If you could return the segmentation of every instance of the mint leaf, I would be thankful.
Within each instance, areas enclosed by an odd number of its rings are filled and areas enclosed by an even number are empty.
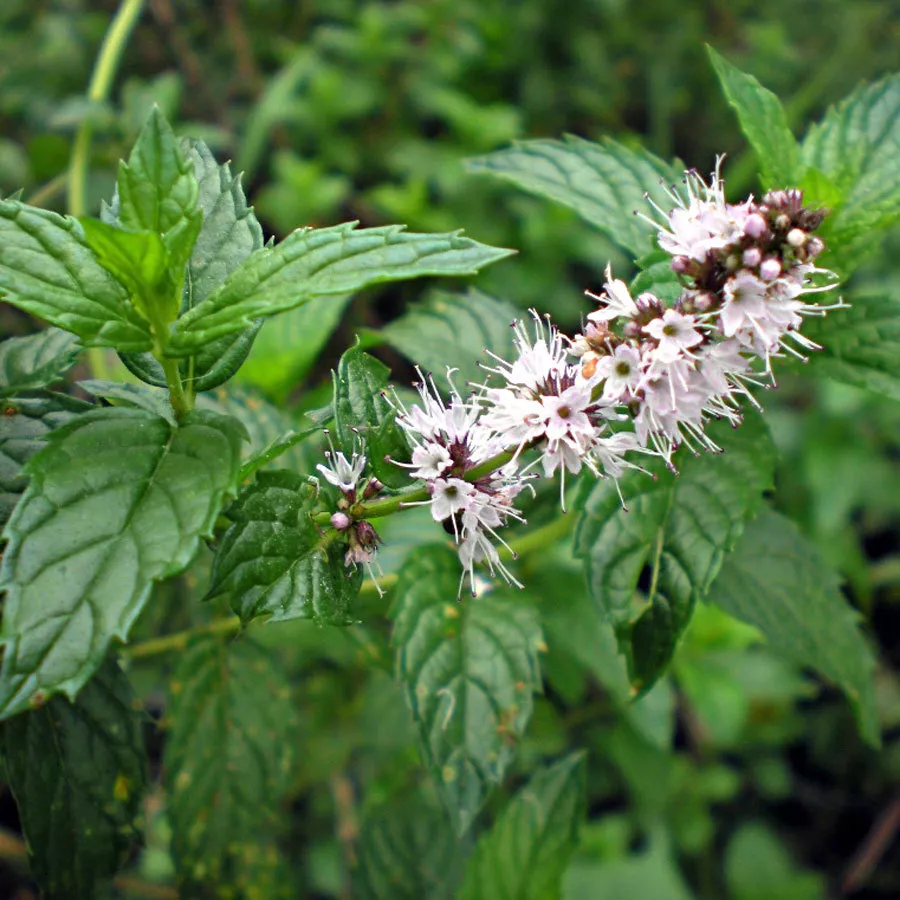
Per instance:
[[[736,112],[743,132],[755,151],[764,189],[794,187],[802,176],[800,164],[800,148],[788,124],[784,108],[776,95],[761,85],[755,77],[739,70],[707,44],[707,50],[728,102]]]
[[[320,431],[319,426],[311,426],[300,430],[289,429],[274,439],[261,450],[252,454],[243,464],[240,471],[240,479],[242,483],[249,479],[260,469],[289,451],[295,446],[305,440],[311,435]]]
[[[710,590],[708,599],[735,617],[756,627],[763,633],[774,651],[801,665],[813,668],[842,689],[853,706],[863,738],[875,747],[880,743],[874,681],[875,660],[872,650],[858,627],[860,617],[840,593],[838,576],[810,541],[805,538],[791,521],[770,510],[764,510],[747,528],[735,551],[727,558]]]
[[[103,399],[115,406],[124,406],[136,409],[142,409],[166,419],[173,425],[177,424],[169,399],[168,392],[161,389],[147,387],[138,384],[91,379],[77,382],[79,387],[93,396]]]
[[[137,409],[112,408],[90,411],[56,430],[23,470],[32,479],[4,532],[8,542],[0,571],[0,581],[6,591],[2,638],[5,648],[0,675],[0,717],[5,718],[39,704],[59,692],[73,698],[97,668],[114,638],[126,641],[131,626],[147,601],[153,582],[177,574],[191,562],[201,535],[209,534],[226,495],[236,490],[242,429],[231,419],[197,411],[188,415],[178,429],[160,417]]]
[[[247,327],[256,318],[288,311],[318,296],[351,293],[373,284],[430,275],[473,275],[483,266],[508,256],[511,251],[489,247],[455,233],[443,234],[420,234],[405,232],[399,225],[357,230],[355,222],[322,229],[299,229],[274,248],[257,252],[234,272],[205,300],[186,313],[177,324],[170,347],[172,355],[186,355],[215,339]]]
[[[721,421],[710,425],[707,430],[724,451],[721,455],[685,456],[675,460],[681,471],[676,477],[660,460],[644,464],[652,476],[635,471],[619,481],[629,511],[623,509],[615,486],[600,480],[588,493],[575,535],[575,553],[586,561],[589,590],[600,613],[615,625],[621,648],[627,656],[633,685],[646,691],[663,672],[699,598],[705,594],[720,568],[724,555],[733,548],[748,519],[760,508],[763,492],[772,486],[774,449],[762,418],[751,414],[737,431]],[[642,574],[646,574],[647,601],[636,606],[633,598]]]
[[[488,366],[494,361],[484,359],[486,350],[508,360],[514,358],[512,323],[522,318],[522,311],[508,303],[473,289],[464,295],[435,290],[424,302],[411,306],[407,313],[381,330],[380,334],[388,343],[426,371],[441,376],[450,360],[458,371],[453,377],[458,389],[465,394],[467,383],[484,381],[484,374],[478,363],[479,355]]]
[[[542,639],[538,618],[533,609],[493,594],[458,602],[460,567],[455,553],[445,547],[433,546],[414,550],[401,569],[395,591],[393,642],[397,649],[397,669],[421,737],[425,757],[460,833],[468,828],[491,789],[501,781],[532,713],[532,693],[541,690],[538,654]]]
[[[208,597],[230,594],[232,609],[246,622],[258,616],[269,616],[272,622],[309,617],[320,623],[352,624],[351,610],[362,581],[362,569],[344,565],[345,544],[323,541],[323,535],[309,517],[318,497],[318,487],[305,477],[290,471],[259,472],[255,483],[243,491],[226,513],[233,523],[221,540],[213,567]]]
[[[218,885],[241,892],[256,886],[255,863],[274,842],[279,806],[291,782],[293,764],[299,736],[287,675],[279,669],[270,650],[244,638],[226,642],[213,638],[197,640],[185,649],[171,683],[167,719],[171,724],[163,759],[169,798],[167,810],[172,829],[172,850],[182,885],[203,885],[205,892]]]
[[[58,380],[73,365],[78,353],[76,338],[65,331],[52,327],[26,337],[10,338],[0,342],[0,396],[6,396],[25,390],[44,387]]]
[[[78,336],[84,345],[109,346],[129,351],[149,350],[152,345],[149,325],[129,302],[125,288],[98,263],[83,237],[81,228],[75,219],[32,207],[15,200],[0,200],[0,295],[5,301]]]
[[[386,486],[401,487],[409,482],[407,472],[390,461],[408,462],[410,452],[405,435],[395,423],[395,410],[383,395],[390,375],[389,369],[382,363],[356,346],[344,353],[333,375],[335,431],[338,444],[348,458],[363,444],[372,471]]]
[[[467,161],[467,170],[477,174],[486,174],[506,180],[533,194],[553,200],[567,206],[622,247],[639,257],[652,250],[656,229],[634,214],[635,210],[653,214],[645,194],[667,209],[672,202],[659,183],[675,180],[679,174],[672,166],[642,148],[630,148],[608,138],[597,144],[568,134],[563,140],[535,140],[516,142],[513,147]]]
[[[571,855],[577,845],[580,826],[584,816],[586,771],[584,754],[579,752],[571,755],[552,766],[538,771],[512,799],[492,829],[479,840],[474,854],[468,862],[459,900],[491,900],[500,896],[512,900],[558,900],[561,896],[561,881]]]
[[[3,725],[3,740],[9,783],[17,804],[29,853],[31,870],[46,900],[91,900],[103,894],[101,888],[121,866],[138,836],[135,826],[147,781],[147,765],[141,729],[142,717],[136,710],[130,684],[116,663],[107,660],[72,703],[62,697]]]

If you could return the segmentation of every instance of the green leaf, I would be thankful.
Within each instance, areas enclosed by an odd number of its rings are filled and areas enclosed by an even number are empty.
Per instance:
[[[659,182],[673,181],[679,174],[672,166],[642,148],[630,148],[609,138],[597,143],[568,134],[563,140],[533,140],[517,142],[511,148],[467,161],[469,172],[491,175],[506,180],[531,193],[548,198],[567,206],[618,244],[639,258],[652,250],[656,229],[633,213],[637,211],[652,214],[646,195],[666,209],[672,202]]]
[[[464,394],[467,383],[483,381],[484,375],[478,364],[479,356],[483,357],[486,350],[508,360],[514,357],[513,337],[511,324],[522,318],[522,311],[508,303],[473,289],[464,295],[440,291],[432,292],[425,302],[412,305],[405,315],[386,326],[380,333],[388,343],[426,371],[442,375],[449,362],[459,371],[454,375],[455,383]]]
[[[107,661],[79,694],[75,703],[61,697],[4,725],[3,740],[9,783],[17,804],[29,853],[31,870],[46,900],[92,900],[103,895],[101,888],[121,866],[138,836],[136,826],[147,781],[147,765],[141,729],[142,715],[136,711],[130,684],[114,661]]]
[[[683,294],[684,288],[679,277],[671,268],[672,255],[660,250],[649,254],[637,262],[640,269],[632,281],[629,288],[632,296],[636,297],[647,290],[671,305]]]
[[[733,616],[758,628],[765,636],[774,651],[801,665],[813,668],[844,691],[853,706],[863,738],[875,747],[880,741],[874,686],[875,656],[858,626],[860,617],[840,593],[838,575],[791,521],[771,510],[765,510],[748,527],[734,553],[726,559],[707,599]]]
[[[433,546],[414,550],[401,570],[395,592],[393,641],[397,649],[397,669],[422,740],[424,755],[460,832],[468,828],[489,793],[502,779],[531,715],[534,692],[541,690],[538,653],[543,639],[535,610],[491,593],[477,599],[457,601],[461,568],[455,553],[445,547]]]
[[[4,401],[0,418],[0,526],[6,523],[28,484],[28,476],[22,472],[25,463],[44,446],[49,433],[78,415],[94,408],[91,404],[59,394],[42,393],[35,396],[21,397]]]
[[[579,829],[584,815],[586,770],[584,754],[579,752],[571,755],[552,766],[538,771],[512,799],[490,832],[481,838],[467,866],[459,900],[491,900],[502,897],[506,900],[557,900],[561,895],[561,881],[571,855],[577,846]]]
[[[388,460],[408,461],[410,452],[407,441],[401,429],[395,423],[395,410],[383,393],[388,384],[390,370],[382,363],[355,346],[344,353],[333,376],[334,390],[335,433],[338,445],[348,457],[363,443],[371,470],[385,485],[399,488],[408,483],[409,477],[405,471]]]
[[[113,638],[127,640],[129,630],[148,598],[153,582],[179,573],[192,561],[200,536],[209,534],[226,496],[236,490],[242,429],[234,420],[202,412],[188,414],[179,428],[145,411],[110,407],[86,413],[53,432],[44,449],[30,459],[24,471],[32,479],[6,527],[7,544],[0,575],[6,593],[2,638],[5,649],[0,676],[0,717],[5,718],[32,707],[61,692],[73,698],[101,663]]]
[[[172,829],[172,850],[182,885],[202,884],[206,890],[215,885],[243,891],[253,886],[255,864],[273,843],[280,805],[290,784],[298,739],[296,713],[292,704],[288,679],[268,650],[245,638],[226,642],[211,637],[193,642],[183,653],[171,684],[171,697],[166,719],[171,723],[163,759],[169,798],[167,810]]]
[[[32,207],[15,200],[0,201],[0,295],[5,301],[78,336],[85,345],[113,347],[129,351],[150,350],[152,342],[148,324],[129,302],[125,288],[98,263],[83,237],[81,227],[75,219]]]
[[[763,492],[773,485],[774,448],[761,417],[752,414],[737,431],[721,421],[710,425],[707,430],[724,451],[720,455],[684,456],[675,460],[681,471],[675,476],[661,460],[645,464],[652,476],[635,471],[619,481],[629,511],[623,510],[616,487],[607,481],[598,482],[587,497],[575,534],[575,554],[585,559],[590,593],[601,614],[615,625],[620,644],[629,661],[632,683],[640,690],[648,690],[668,665],[676,644],[691,617],[695,602],[705,594],[720,568],[724,555],[733,548],[747,521],[760,507]],[[634,598],[642,573],[647,575],[647,602],[635,605]]]
[[[761,85],[753,76],[741,71],[707,44],[707,50],[727,100],[737,114],[742,130],[754,149],[760,169],[763,187],[768,189],[794,187],[802,176],[800,164],[800,148],[788,124],[784,108],[776,95]]]
[[[8,396],[23,390],[41,388],[59,380],[63,374],[73,365],[78,353],[78,348],[74,336],[62,330],[51,327],[32,335],[4,340],[0,345],[0,396]]]
[[[388,806],[379,810],[364,821],[360,834],[358,870],[354,874],[355,897],[370,900],[452,900],[463,864],[463,853],[444,811],[425,803],[418,792],[402,799],[396,799]]]
[[[311,426],[298,431],[290,429],[281,434],[260,451],[251,455],[242,466],[240,472],[240,482],[244,482],[253,476],[257,471],[283,455],[311,435],[320,431],[319,426]]]
[[[150,388],[142,385],[123,382],[117,382],[94,379],[78,381],[78,386],[91,395],[105,400],[114,405],[120,405],[136,409],[142,409],[169,420],[172,425],[178,424],[170,404],[168,392],[161,389]]]
[[[510,255],[510,251],[489,247],[462,236],[457,232],[446,234],[420,234],[405,232],[400,225],[357,230],[355,222],[321,229],[299,229],[274,248],[256,253],[234,272],[205,300],[186,313],[177,324],[170,347],[172,355],[186,355],[215,339],[247,327],[255,318],[274,315],[300,306],[315,297],[351,293],[373,284],[430,275],[471,275],[486,265]]]
[[[288,471],[259,472],[256,481],[241,493],[226,513],[233,523],[221,540],[213,567],[208,598],[229,593],[232,607],[245,623],[259,616],[268,616],[272,622],[309,617],[320,623],[349,624],[353,622],[352,605],[362,583],[362,570],[344,565],[345,544],[326,540],[309,517],[318,497],[318,487],[305,477]]]

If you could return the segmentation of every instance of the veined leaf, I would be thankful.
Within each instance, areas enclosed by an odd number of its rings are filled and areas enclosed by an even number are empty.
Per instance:
[[[567,206],[618,244],[638,257],[645,256],[653,247],[655,229],[633,213],[639,210],[651,215],[652,209],[646,198],[647,194],[665,209],[672,205],[659,181],[670,182],[680,175],[675,168],[647,151],[639,148],[632,149],[608,138],[597,144],[568,134],[563,140],[533,140],[517,142],[510,148],[468,161],[467,168],[472,172],[502,178],[531,193],[548,198]]]
[[[32,335],[4,340],[0,345],[0,396],[6,396],[25,390],[42,388],[56,381],[73,365],[78,353],[76,338],[66,331],[51,327]]]
[[[172,425],[178,424],[170,404],[168,392],[161,389],[132,383],[108,381],[96,379],[88,379],[78,382],[78,386],[93,396],[103,399],[115,406],[123,406],[144,410],[169,420]]]
[[[772,486],[775,449],[760,416],[752,415],[735,431],[725,423],[712,423],[707,430],[725,451],[718,455],[689,456],[676,460],[681,472],[676,476],[660,461],[645,465],[654,477],[637,471],[619,480],[629,511],[623,509],[616,487],[605,481],[598,482],[587,497],[575,536],[575,553],[586,561],[589,589],[600,613],[615,625],[621,646],[629,660],[632,681],[641,691],[649,688],[664,670],[699,598],[705,594],[721,566],[724,555],[733,548],[749,518],[760,508],[763,492]],[[633,598],[643,573],[647,573],[647,602],[636,605]]]
[[[457,556],[445,547],[433,546],[414,550],[401,570],[395,592],[393,641],[397,649],[397,669],[421,737],[425,756],[460,832],[468,828],[491,789],[501,781],[532,713],[532,694],[541,689],[538,656],[542,638],[536,610],[491,594],[472,600],[457,601],[460,573]]]
[[[776,95],[761,85],[755,77],[739,70],[707,44],[707,50],[728,102],[736,111],[743,132],[753,147],[756,154],[764,189],[794,187],[803,175],[800,165],[800,148],[788,124],[784,108]]]
[[[173,355],[186,355],[215,339],[247,327],[256,318],[288,311],[318,296],[346,294],[380,282],[408,279],[425,275],[473,275],[483,266],[508,256],[511,251],[489,247],[455,233],[443,234],[419,234],[406,232],[399,225],[357,230],[354,222],[328,228],[297,230],[273,249],[258,252],[232,273],[220,287],[181,318],[174,332],[170,349]]]
[[[7,544],[0,575],[5,594],[2,640],[5,647],[0,675],[0,717],[5,718],[40,704],[58,692],[73,698],[102,661],[113,638],[127,640],[129,629],[147,601],[153,582],[177,574],[191,562],[201,535],[209,534],[226,495],[236,491],[243,429],[232,419],[201,412],[190,413],[177,429],[164,419],[140,410],[109,408],[86,413],[51,434],[46,447],[30,459],[24,471],[32,479],[6,527]]]
[[[467,865],[459,900],[493,900],[501,897],[505,900],[557,900],[561,895],[561,881],[570,857],[577,845],[579,829],[584,815],[586,770],[584,753],[575,753],[552,766],[538,771],[512,799],[490,832],[482,837]]]
[[[185,885],[222,886],[244,890],[254,885],[254,867],[272,845],[281,801],[290,784],[297,743],[297,719],[286,674],[279,670],[270,651],[244,637],[232,642],[211,638],[194,641],[184,652],[173,679],[167,719],[172,723],[165,747],[164,761],[169,795],[168,811],[173,833],[172,848],[181,882]]]
[[[840,593],[838,575],[791,521],[770,510],[764,510],[747,528],[735,550],[726,560],[710,591],[708,599],[735,617],[756,627],[764,634],[773,649],[801,665],[813,668],[842,689],[852,703],[863,738],[876,747],[880,742],[874,683],[875,657],[858,626],[860,617]]]
[[[125,288],[98,263],[83,237],[81,229],[76,220],[30,206],[15,200],[1,200],[0,205],[0,295],[5,301],[78,336],[84,345],[109,346],[128,351],[150,350],[152,342],[148,324],[130,303]]]
[[[136,711],[130,684],[115,662],[107,661],[72,702],[57,697],[41,708],[4,724],[3,741],[10,786],[16,799],[29,852],[31,870],[46,900],[93,900],[102,893],[102,887],[118,869],[138,836],[136,825],[147,780],[147,764],[141,729],[141,714]]]
[[[225,593],[230,594],[232,609],[246,622],[259,616],[269,616],[273,622],[305,617],[327,624],[352,624],[351,608],[362,581],[362,571],[357,567],[346,568],[344,561],[345,544],[326,541],[310,517],[319,489],[305,477],[291,472],[275,470],[258,474],[255,482],[243,491],[226,513],[233,523],[221,540],[214,564],[208,596],[213,597]]]

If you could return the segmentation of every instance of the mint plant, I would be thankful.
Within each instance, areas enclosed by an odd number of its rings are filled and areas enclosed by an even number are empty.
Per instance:
[[[59,216],[13,198],[0,201],[0,290],[6,302],[50,324],[44,331],[0,343],[4,619],[0,698],[6,777],[18,804],[34,875],[46,897],[96,897],[117,874],[144,829],[148,787],[164,796],[175,880],[187,896],[297,896],[283,809],[296,787],[305,742],[292,694],[305,689],[272,648],[340,644],[335,660],[391,673],[404,696],[429,782],[402,773],[391,801],[368,808],[345,858],[359,897],[558,897],[582,824],[588,762],[583,752],[520,760],[519,751],[545,682],[544,659],[561,650],[600,681],[629,730],[658,748],[672,743],[666,687],[693,618],[715,607],[761,632],[773,652],[816,671],[847,694],[865,742],[879,745],[873,654],[828,560],[771,502],[776,453],[762,408],[765,390],[795,363],[896,397],[900,368],[887,348],[896,319],[889,301],[857,293],[843,283],[900,214],[900,170],[893,156],[900,89],[896,76],[857,91],[798,142],[776,97],[711,50],[713,64],[759,162],[761,194],[729,201],[719,159],[710,178],[614,141],[534,140],[473,160],[468,167],[569,207],[635,257],[638,272],[629,285],[611,273],[584,306],[582,333],[567,335],[541,310],[517,317],[514,305],[479,292],[439,294],[342,353],[325,406],[309,403],[296,419],[239,384],[241,368],[269,319],[327,297],[336,303],[374,284],[431,276],[468,276],[512,254],[455,233],[415,233],[398,226],[298,228],[279,243],[267,242],[239,180],[201,141],[179,140],[157,108],[150,114],[99,218]],[[161,775],[151,776],[142,729],[142,662],[172,654],[164,723]],[[80,351],[114,350],[131,380],[86,379],[64,394]],[[418,366],[414,392],[368,351],[384,342]],[[523,784],[502,810],[485,810],[515,765]],[[332,788],[338,812],[346,785]]]

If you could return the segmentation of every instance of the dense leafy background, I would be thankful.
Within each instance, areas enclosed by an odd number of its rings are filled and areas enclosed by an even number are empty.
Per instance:
[[[212,555],[203,547],[191,569],[154,593],[130,631],[137,648],[124,662],[142,708],[134,707],[111,668],[72,706],[58,697],[31,720],[13,719],[2,735],[8,773],[25,827],[60,775],[54,768],[39,785],[21,783],[29,745],[63,734],[56,762],[83,758],[85,716],[100,722],[92,750],[125,780],[66,784],[53,815],[94,816],[111,835],[146,773],[133,751],[140,728],[149,752],[149,788],[142,805],[144,840],[113,887],[126,897],[152,882],[164,893],[177,875],[222,896],[348,898],[482,897],[499,878],[519,897],[551,897],[565,858],[563,898],[746,899],[835,897],[872,823],[889,808],[900,778],[900,481],[897,234],[873,243],[865,231],[895,214],[878,200],[897,176],[889,129],[872,132],[859,156],[840,151],[854,117],[839,106],[798,153],[783,131],[745,125],[752,144],[784,147],[781,167],[762,171],[768,181],[795,175],[824,203],[859,182],[872,201],[844,206],[829,227],[849,248],[834,264],[855,273],[845,292],[854,308],[817,326],[827,351],[808,366],[783,370],[778,393],[765,395],[766,422],[778,453],[773,510],[728,536],[737,545],[716,579],[706,556],[683,597],[698,606],[666,677],[635,703],[615,632],[600,621],[572,549],[584,552],[584,529],[523,558],[524,594],[496,594],[460,617],[454,599],[410,593],[410,572],[443,572],[442,532],[413,511],[385,525],[384,570],[401,574],[397,592],[383,599],[365,587],[355,613],[363,624],[335,629],[303,619],[257,628],[228,651],[231,636],[154,654],[152,641],[236,610],[253,617],[233,596],[240,579],[219,571],[220,594],[206,603]],[[113,194],[117,160],[127,155],[154,101],[183,135],[205,140],[221,162],[230,157],[267,235],[359,219],[364,229],[402,222],[415,232],[465,230],[471,238],[520,253],[486,270],[454,305],[460,285],[425,280],[318,299],[263,326],[236,386],[203,395],[204,410],[236,416],[250,433],[245,456],[265,450],[332,398],[329,370],[357,335],[406,382],[412,360],[432,369],[454,360],[462,330],[475,334],[461,380],[476,378],[474,359],[482,345],[503,353],[512,310],[534,304],[572,325],[584,310],[582,290],[598,287],[608,258],[624,274],[643,238],[632,218],[597,231],[568,210],[463,166],[520,138],[611,138],[624,155],[640,143],[657,156],[708,169],[720,151],[735,195],[758,188],[754,155],[730,107],[749,85],[733,76],[722,94],[703,42],[780,96],[796,138],[863,79],[877,81],[895,68],[900,12],[895,2],[709,2],[573,0],[562,17],[551,0],[435,0],[425,3],[152,0],[136,28],[111,102],[90,104],[82,93],[115,3],[6,1],[0,11],[0,188],[65,213],[62,182],[75,130],[87,117],[95,130],[88,194],[92,214]],[[4,346],[0,359],[0,394],[28,389],[0,418],[0,519],[27,487],[21,468],[92,396],[136,403],[115,354],[95,351],[66,376],[78,399],[54,393],[70,351],[51,331],[34,343]],[[17,837],[20,821],[8,789],[0,801],[4,829],[0,893],[33,895]],[[840,603],[838,578],[816,596],[815,620],[798,638],[786,627],[804,595],[804,573],[824,560],[838,570],[858,616]],[[418,628],[444,666],[426,680],[410,656],[395,679],[392,640]],[[860,899],[885,900],[900,893],[896,855],[852,882]],[[483,644],[496,622],[516,632],[521,654],[508,666],[482,672]],[[55,861],[69,891],[93,860],[119,859],[112,839]],[[451,704],[453,685],[468,676],[472,702],[497,702],[489,733]],[[318,461],[313,440],[292,445],[276,463],[291,484]],[[467,812],[480,814],[461,838],[443,812],[467,766]],[[894,79],[856,97],[889,124],[900,99]],[[234,183],[196,157],[202,197],[238,197]],[[3,335],[28,335],[36,325],[5,305],[0,313]],[[262,240],[237,203],[229,214],[245,224],[246,251]],[[746,601],[755,594],[777,600],[775,623]],[[230,544],[237,555],[248,531],[237,507]],[[89,271],[101,301],[115,300],[103,273]],[[861,741],[853,713],[867,737],[881,727],[881,752]],[[847,668],[833,648],[848,641],[858,665]],[[135,323],[121,322],[139,351],[147,344]],[[585,499],[589,512],[603,504],[602,491]],[[718,473],[700,469],[701,492]],[[867,685],[877,650],[874,696]]]

